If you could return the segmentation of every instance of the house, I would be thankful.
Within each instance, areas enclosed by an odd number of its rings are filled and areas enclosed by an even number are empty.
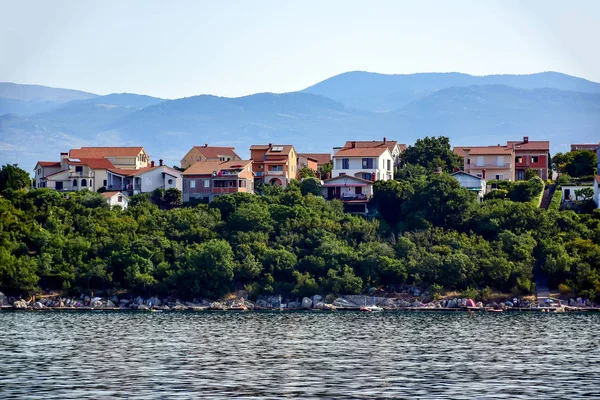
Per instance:
[[[35,173],[35,180],[37,188],[49,188],[60,191],[69,191],[90,190],[97,191],[103,184],[106,174],[106,169],[114,166],[108,159],[100,158],[85,158],[77,159],[69,157],[68,153],[61,153],[59,162],[54,163],[50,162],[37,162]],[[52,164],[51,166],[44,166],[45,163]]]
[[[117,206],[123,208],[121,209],[126,209],[129,201],[128,197],[119,191],[108,191],[101,194],[106,200],[108,204],[112,207],[116,207]]]
[[[548,171],[548,167],[550,156],[549,150],[550,146],[549,141],[530,141],[529,137],[525,136],[522,141],[511,141],[507,142],[507,147],[514,149],[515,165],[515,180],[525,180],[525,171],[528,169],[532,169],[538,172],[539,177],[545,181],[549,178]]]
[[[34,178],[35,176],[34,188],[43,188],[46,183],[43,178],[61,171],[61,161],[38,161],[34,169]]]
[[[392,154],[387,146],[368,147],[356,147],[356,142],[349,142],[349,146],[337,150],[333,157],[333,166],[332,177],[334,178],[343,175],[349,175],[370,181],[381,180],[388,180],[393,179],[393,166],[394,160]]]
[[[254,193],[254,177],[252,164],[252,160],[233,160],[231,161],[214,161],[198,162],[194,164],[182,173],[183,179],[183,201],[186,202],[196,199],[206,202],[210,202],[217,196],[240,192]]]
[[[344,204],[344,208],[345,212],[367,214],[369,210],[368,206],[373,195],[373,182],[370,180],[366,180],[359,177],[348,175],[341,175],[323,181],[322,192],[323,196],[329,200],[340,199]]]
[[[267,184],[274,184],[286,187],[292,179],[295,179],[297,175],[298,155],[292,145],[277,145],[269,144],[267,145],[252,145],[250,149],[253,171],[255,175],[255,181]]]
[[[219,161],[242,160],[235,151],[233,147],[208,146],[205,142],[204,146],[193,146],[180,161],[181,168],[186,169],[197,162],[214,161]]]
[[[116,190],[125,192],[131,195],[142,193],[149,193],[159,188],[165,190],[172,188],[176,188],[182,191],[182,174],[181,172],[163,164],[162,158],[156,166],[154,161],[151,161],[150,166],[135,170],[119,168],[109,168],[106,170],[107,178],[104,182],[105,189],[113,191]]]
[[[514,181],[515,173],[514,154],[514,150],[506,146],[496,145],[498,146],[481,146],[459,147],[454,147],[453,151],[464,158],[463,170],[467,173],[486,180],[507,180]]]
[[[570,147],[570,151],[585,150],[596,151],[599,147],[600,149],[600,143],[596,143],[588,144],[590,143],[586,144],[571,144]]]
[[[331,154],[327,153],[298,153],[298,157],[297,170],[307,167],[311,169],[316,172],[318,168],[327,164],[331,162]]]
[[[450,175],[458,181],[460,186],[465,188],[471,191],[476,192],[478,200],[481,202],[486,192],[486,188],[487,182],[483,177],[478,176],[462,171],[458,171]]]
[[[396,141],[389,141],[384,137],[382,141],[347,141],[343,148],[334,148],[334,154],[338,151],[345,148],[349,148],[353,146],[356,148],[388,148],[393,158],[394,166],[398,166],[400,162],[400,154],[406,150],[406,144],[400,144]]]
[[[107,159],[112,163],[114,167],[121,169],[138,169],[147,167],[150,163],[150,157],[140,145],[135,147],[83,147],[79,149],[72,149],[69,153],[69,158],[78,159]]]

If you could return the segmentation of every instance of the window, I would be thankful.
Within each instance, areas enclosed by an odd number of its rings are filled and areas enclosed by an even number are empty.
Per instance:
[[[387,170],[390,171],[391,171],[391,160],[387,160]]]
[[[477,164],[475,165],[480,166],[484,166],[484,156],[477,156]]]
[[[362,175],[362,179],[369,180],[371,180],[372,175],[369,173],[363,173]]]
[[[344,158],[343,160],[342,158],[342,169],[349,169],[349,160],[348,158]]]
[[[73,187],[77,187],[78,185],[77,181],[75,178],[73,181]]]
[[[63,182],[56,182],[55,185],[55,189],[58,190],[63,190]]]
[[[497,166],[504,166],[504,156],[497,156]]]
[[[498,174],[495,176],[496,180],[502,180],[504,179],[503,174]]]
[[[118,198],[118,200],[117,200],[119,203],[122,202],[122,198],[123,200],[122,196],[119,195]]]
[[[103,186],[106,187],[107,185],[107,180],[103,180]]]
[[[38,168],[37,173],[39,175],[41,175],[41,168]]]
[[[210,188],[210,180],[206,179],[204,181],[204,188]]]
[[[344,176],[347,174],[345,173],[339,173],[339,176]]]
[[[271,166],[271,171],[283,171],[283,166],[281,165],[275,165]]]
[[[534,163],[538,163],[539,158],[537,157],[539,156],[532,156],[531,158],[531,162]]]
[[[362,161],[362,168],[365,169],[373,169],[373,159],[371,158],[363,158]]]
[[[521,156],[519,156],[515,158],[515,162],[518,163],[523,163],[523,157]]]
[[[239,187],[244,188],[247,186],[246,183],[246,181],[244,180],[239,180],[238,185]]]
[[[83,167],[81,166],[76,166],[75,169],[76,172],[83,172]]]
[[[194,188],[196,187],[196,183],[195,180],[190,180],[190,188]]]
[[[470,159],[467,159],[467,165],[470,165]]]
[[[355,190],[355,194],[360,195],[358,194],[362,194],[362,188],[360,187],[356,187]]]
[[[85,179],[84,178],[81,182],[81,186],[83,187],[87,187],[87,180]]]
[[[168,182],[168,184],[173,184],[173,179],[169,179]]]

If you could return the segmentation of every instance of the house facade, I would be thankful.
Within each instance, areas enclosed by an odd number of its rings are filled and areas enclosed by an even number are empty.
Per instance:
[[[42,181],[44,177],[56,174],[62,170],[61,163],[60,161],[38,161],[34,169],[34,177],[35,179],[34,184],[34,188],[41,188],[45,187],[46,181]]]
[[[350,148],[388,148],[393,158],[394,166],[398,166],[400,162],[400,155],[406,148],[406,144],[400,144],[396,141],[391,141],[384,137],[382,141],[347,141],[342,148],[334,148],[334,154],[343,149]]]
[[[112,167],[112,163],[106,159],[87,158],[77,159],[69,158],[68,153],[61,153],[61,158],[57,165],[50,168],[41,168],[41,172],[36,165],[35,178],[36,184],[38,188],[48,188],[60,191],[68,191],[91,190],[96,191],[102,186],[106,176],[106,169]],[[57,169],[57,172],[51,172]]]
[[[208,144],[204,144],[204,146],[193,146],[180,161],[181,168],[186,169],[197,162],[216,161],[222,161],[220,162],[235,160],[242,160],[235,151],[234,147],[210,146]]]
[[[511,141],[507,142],[507,147],[514,149],[515,165],[515,180],[525,180],[525,171],[528,169],[532,169],[536,171],[541,179],[545,181],[548,179],[548,167],[550,155],[549,150],[550,146],[549,141],[530,141],[529,137],[525,136],[522,141]]]
[[[346,212],[366,214],[370,211],[368,207],[373,195],[373,183],[372,181],[349,175],[340,175],[323,181],[322,194],[326,199],[331,200],[337,199],[344,202],[344,208]]]
[[[106,200],[108,204],[112,207],[121,207],[124,211],[128,206],[129,199],[126,195],[121,192],[117,191],[108,191],[101,194]]]
[[[78,149],[71,149],[68,155],[70,159],[107,159],[115,167],[121,169],[139,169],[148,167],[150,163],[150,158],[142,146],[137,146],[135,147],[82,147]]]
[[[271,184],[286,187],[292,179],[296,179],[297,175],[298,157],[297,153],[292,145],[277,145],[270,144],[266,145],[251,145],[250,150],[253,170],[256,182],[260,181],[266,184]]]
[[[332,158],[330,153],[298,153],[298,162],[297,169],[298,171],[304,167],[307,167],[311,169],[316,172],[318,168],[327,164],[331,162]]]
[[[150,162],[150,166],[136,170],[113,168],[107,169],[107,178],[104,185],[107,190],[116,191],[123,191],[129,195],[133,195],[141,193],[148,193],[153,191],[158,188],[165,190],[172,188],[176,188],[182,191],[182,173],[179,171],[164,165],[161,159],[159,165],[155,165],[154,161]]]
[[[478,201],[482,201],[484,196],[486,192],[487,182],[483,177],[479,177],[463,171],[458,171],[450,175],[458,181],[460,186],[465,188],[476,193],[477,195]]]
[[[514,151],[510,148],[498,145],[498,146],[453,147],[454,152],[463,157],[463,170],[467,173],[486,180],[506,180],[515,181]]]
[[[183,201],[188,202],[191,200],[200,200],[206,202],[210,202],[216,197],[221,195],[241,192],[254,193],[254,177],[252,165],[252,160],[235,160],[223,162],[217,161],[198,162],[190,167],[182,173]]]
[[[355,147],[354,142],[350,142],[350,147],[345,147],[337,151],[333,157],[333,165],[332,178],[347,175],[370,181],[381,180],[388,180],[393,179],[393,170],[394,160],[387,146],[377,147]]]

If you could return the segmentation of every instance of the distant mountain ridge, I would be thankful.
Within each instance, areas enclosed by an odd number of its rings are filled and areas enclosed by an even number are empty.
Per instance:
[[[385,137],[409,144],[426,135],[445,135],[450,137],[453,145],[497,144],[527,136],[532,140],[551,140],[551,151],[566,150],[571,142],[597,142],[600,138],[600,84],[562,74],[552,73],[535,74],[529,82],[526,76],[506,76],[474,77],[464,74],[416,74],[409,79],[404,75],[399,76],[406,84],[384,83],[391,76],[366,73],[348,73],[331,78],[303,91],[279,94],[263,93],[235,98],[202,95],[172,100],[126,93],[103,96],[72,94],[86,97],[56,104],[58,94],[51,89],[48,101],[56,102],[51,108],[37,113],[7,114],[0,101],[0,163],[18,163],[30,171],[38,159],[56,160],[59,152],[83,145],[143,145],[153,157],[163,158],[169,165],[176,164],[192,145],[205,144],[234,146],[242,157],[249,157],[249,145],[257,143],[292,143],[302,152],[327,152],[348,140],[373,140]],[[357,99],[364,104],[376,104],[388,96],[387,108],[403,97],[403,105],[388,111],[376,111],[339,98],[361,94]],[[42,97],[22,96],[23,107],[27,108],[27,101],[38,102],[47,100]],[[482,80],[492,84],[472,85],[467,83]],[[515,85],[496,84],[498,79]],[[331,95],[310,92],[311,88]],[[371,85],[372,78],[380,83]],[[529,86],[521,89],[513,85]],[[340,85],[339,76],[345,84]]]
[[[67,89],[55,88],[39,85],[19,84],[7,82],[0,82],[0,115],[8,113],[23,114],[30,114],[42,112],[71,101],[89,99],[99,95],[82,91]]]

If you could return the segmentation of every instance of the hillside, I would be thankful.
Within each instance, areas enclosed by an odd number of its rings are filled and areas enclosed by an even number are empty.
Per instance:
[[[337,75],[304,89],[303,92],[317,94],[331,98],[349,106],[374,111],[389,111],[398,109],[431,93],[450,87],[462,87],[478,85],[504,85],[522,89],[552,88],[556,89],[589,93],[600,93],[600,84],[583,79],[556,72],[546,72],[527,75],[498,75],[476,76],[460,73],[426,73],[389,75],[359,71],[355,71]]]
[[[9,113],[20,114],[32,114],[46,111],[68,102],[78,100],[90,99],[98,96],[91,93],[76,90],[64,89],[35,85],[18,84],[5,82],[0,82],[0,115]]]

